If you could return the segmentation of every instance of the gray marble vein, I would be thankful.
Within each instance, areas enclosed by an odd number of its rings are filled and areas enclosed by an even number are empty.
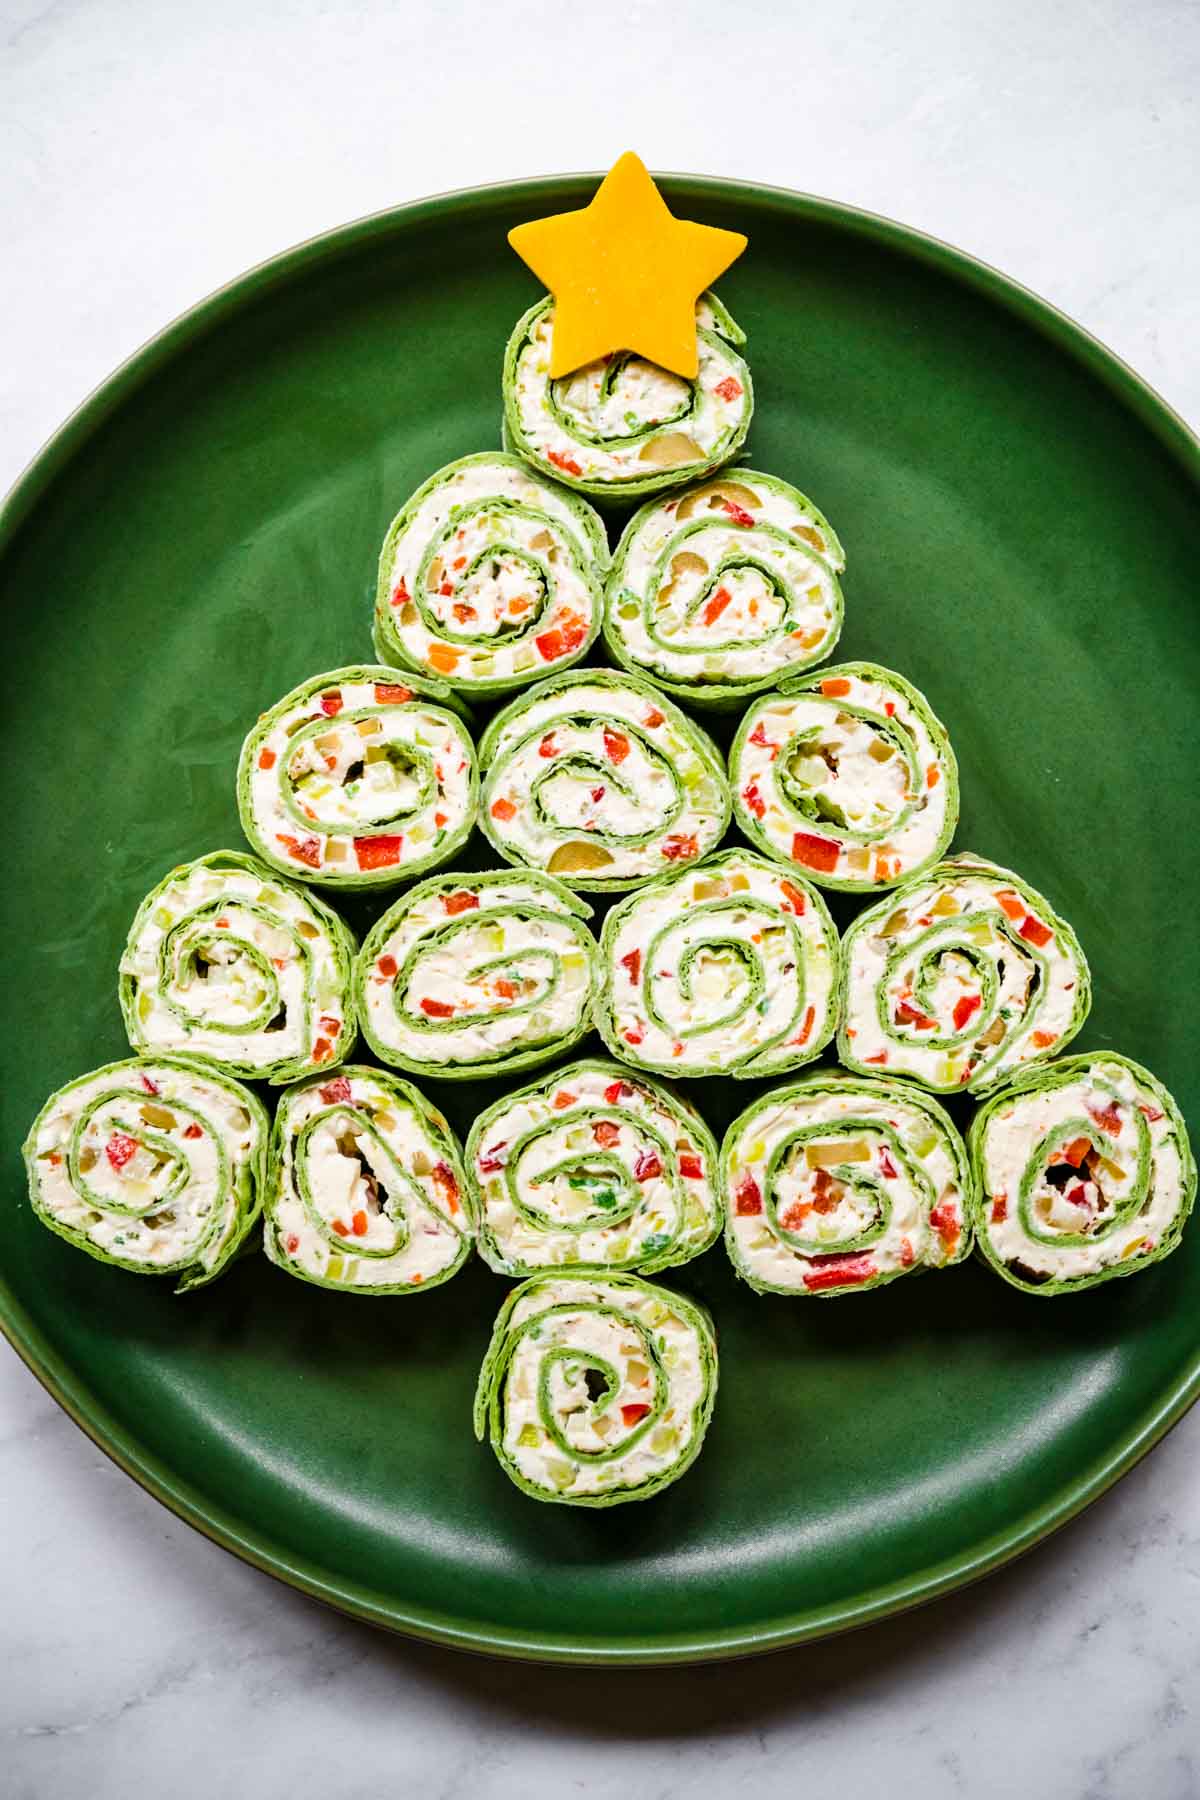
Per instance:
[[[576,16],[543,0],[408,6],[371,0],[213,0],[188,8],[140,0],[0,0],[0,228],[3,234],[0,485],[11,479],[78,400],[163,323],[243,268],[305,236],[402,199],[487,179],[605,165],[630,144],[653,166],[713,171],[831,194],[921,226],[1002,268],[1079,318],[1190,417],[1200,416],[1195,300],[1200,288],[1200,21],[1188,0],[1012,0],[814,1],[607,5]],[[919,1795],[922,1800],[1197,1800],[1200,1795],[1200,1414],[1084,1516],[1008,1571],[920,1612],[839,1640],[741,1665],[629,1675],[493,1665],[396,1641],[323,1610],[224,1554],[170,1516],[102,1456],[7,1352],[0,1354],[0,1791],[6,1800],[123,1800],[140,1793],[189,1800],[364,1800],[409,1792],[426,1800],[692,1800],[692,1796]]]

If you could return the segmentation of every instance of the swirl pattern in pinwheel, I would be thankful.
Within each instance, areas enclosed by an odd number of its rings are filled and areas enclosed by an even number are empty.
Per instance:
[[[597,1026],[613,1054],[634,1066],[688,1076],[723,1074],[744,1078],[776,1074],[814,1059],[835,1030],[840,958],[837,934],[822,897],[802,879],[745,850],[731,850],[673,876],[661,877],[620,902],[606,918],[601,944],[604,984],[597,1012]]]
[[[958,820],[958,769],[947,735],[922,695],[901,677],[874,664],[856,663],[830,668],[758,700],[744,715],[730,754],[730,777],[737,823],[749,840],[769,855],[800,869],[820,886],[854,892],[879,891],[915,877],[945,853]]]
[[[109,1064],[66,1085],[47,1100],[23,1145],[33,1211],[44,1225],[97,1260],[134,1272],[178,1277],[177,1293],[205,1285],[221,1273],[248,1238],[261,1208],[269,1124],[258,1097],[219,1070],[189,1057],[156,1055]]]
[[[726,1245],[736,1272],[759,1293],[830,1296],[881,1286],[906,1274],[960,1262],[971,1247],[971,1174],[962,1142],[941,1105],[912,1086],[892,1079],[856,1077],[839,1072],[816,1072],[756,1099],[729,1128],[722,1149],[721,1166],[726,1205]]]
[[[238,771],[238,810],[248,840],[265,861],[298,879],[341,888],[390,886],[444,863],[467,839],[475,819],[478,786],[474,749],[462,720],[448,706],[449,688],[379,666],[355,665],[308,679],[260,717],[243,744]]]
[[[533,1277],[511,1293],[501,1309],[479,1379],[475,1407],[476,1435],[488,1435],[500,1465],[523,1493],[544,1501],[599,1507],[649,1498],[680,1477],[697,1457],[713,1410],[718,1374],[715,1332],[707,1312],[694,1301],[630,1275],[583,1276],[558,1273]]]
[[[617,548],[607,586],[604,637],[616,660],[696,704],[727,706],[829,656],[841,630],[843,603],[838,577],[845,559],[831,526],[803,494],[778,478],[738,467],[683,494],[650,502],[630,520]]]
[[[690,1260],[709,1247],[719,1233],[721,1214],[715,1186],[716,1146],[700,1115],[680,1096],[608,1062],[584,1060],[494,1103],[475,1121],[464,1158],[480,1217],[479,1248],[484,1260],[499,1273],[518,1276],[565,1265],[649,1273]]]
[[[517,323],[507,346],[503,376],[505,443],[547,475],[580,492],[600,497],[639,497],[691,481],[729,461],[745,439],[754,407],[750,373],[738,351],[746,337],[714,294],[707,293],[697,303],[698,375],[692,381],[623,351],[553,380],[549,374],[555,302],[549,297],[536,303]]]
[[[387,664],[448,680],[466,698],[503,693],[581,660],[600,627],[603,583],[609,557],[604,525],[587,501],[538,476],[517,456],[486,452],[457,460],[430,477],[405,505],[390,528],[381,553],[374,631],[376,651]]]
[[[374,924],[358,956],[355,975],[356,1002],[366,1038],[382,1061],[420,1073],[468,1079],[535,1066],[570,1047],[590,1028],[599,978],[598,948],[586,923],[592,909],[555,878],[531,871],[508,870],[486,873],[444,873],[410,889]]]
[[[256,859],[220,850],[171,871],[144,900],[134,920],[120,963],[119,999],[131,1045],[147,1053],[186,1052],[200,1056],[243,1078],[283,1083],[347,1055],[357,1031],[350,985],[355,942],[341,919],[314,895],[284,880]]]
[[[372,1068],[347,1065],[293,1087],[281,1096],[272,1138],[264,1224],[264,1247],[270,1260],[290,1274],[317,1285],[364,1295],[407,1294],[446,1282],[470,1256],[475,1225],[457,1141],[445,1118],[407,1081]]]
[[[1088,965],[1072,929],[1052,911],[1043,897],[1012,873],[965,854],[941,863],[854,919],[843,941],[844,995],[837,1053],[846,1067],[862,1072],[906,1075],[934,1091],[987,1091],[1032,1062],[1043,1062],[1063,1048],[1083,1024],[1091,1003]]]
[[[1027,1073],[994,1095],[978,1112],[968,1137],[978,1181],[977,1242],[987,1262],[1012,1285],[1045,1296],[1078,1290],[1144,1269],[1168,1255],[1177,1245],[1196,1195],[1196,1167],[1184,1120],[1174,1099],[1149,1071],[1115,1052],[1081,1053]]]

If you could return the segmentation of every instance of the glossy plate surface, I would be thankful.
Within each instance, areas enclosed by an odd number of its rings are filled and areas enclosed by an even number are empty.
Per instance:
[[[51,442],[11,499],[2,557],[10,672],[4,722],[7,787],[4,1330],[82,1427],[154,1493],[219,1542],[337,1606],[424,1637],[497,1653],[599,1661],[695,1660],[770,1647],[860,1622],[982,1574],[1053,1529],[1116,1478],[1180,1415],[1200,1387],[1200,1227],[1148,1274],[1053,1303],[1017,1294],[977,1264],[828,1304],[757,1298],[737,1285],[719,1247],[670,1279],[711,1306],[721,1336],[722,1386],[706,1451],[685,1479],[654,1502],[595,1513],[523,1500],[469,1431],[473,1383],[504,1286],[477,1264],[426,1300],[372,1302],[312,1290],[253,1258],[197,1297],[98,1266],[39,1227],[26,1204],[17,1146],[48,1091],[126,1050],[115,999],[115,965],[135,905],[171,863],[220,846],[240,847],[233,781],[240,738],[255,714],[308,674],[369,656],[376,553],[393,511],[435,466],[498,443],[502,348],[536,287],[504,243],[512,223],[587,201],[595,178],[565,178],[436,199],[359,223],[285,255],[199,306],[121,370]],[[1180,422],[1106,352],[1051,309],[963,256],[884,221],[790,194],[685,178],[663,183],[676,212],[749,233],[750,250],[719,287],[748,336],[758,404],[747,459],[796,483],[829,515],[847,547],[846,628],[836,656],[892,665],[923,688],[950,730],[963,774],[957,843],[1017,869],[1074,923],[1094,968],[1096,1005],[1075,1049],[1112,1046],[1149,1065],[1200,1121],[1197,734],[1199,517],[1197,449]],[[754,1089],[690,1084],[718,1132]],[[497,1087],[431,1090],[462,1128]],[[386,902],[344,906],[359,931]],[[857,908],[834,895],[840,926]]]

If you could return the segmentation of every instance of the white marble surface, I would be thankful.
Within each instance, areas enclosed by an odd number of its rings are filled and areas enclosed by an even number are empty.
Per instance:
[[[221,0],[0,0],[0,228],[3,232],[0,485],[5,485],[77,400],[147,336],[209,289],[294,240],[411,196],[488,179],[604,165],[630,143],[653,165],[743,176],[830,194],[901,218],[964,246],[1039,290],[1088,325],[1194,420],[1200,413],[1195,307],[1200,284],[1200,20],[1187,0],[937,0],[603,6],[575,17],[540,0],[429,5]],[[107,1463],[6,1351],[0,1355],[0,1791],[11,1800],[120,1800],[139,1792],[211,1800],[404,1793],[483,1800],[821,1793],[1117,1800],[1195,1800],[1200,1793],[1200,1412],[1054,1544],[962,1596],[845,1640],[744,1665],[637,1677],[493,1666],[396,1642],[323,1611],[193,1535]]]

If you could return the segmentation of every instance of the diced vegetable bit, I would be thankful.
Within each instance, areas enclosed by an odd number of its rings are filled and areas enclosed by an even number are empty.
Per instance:
[[[539,743],[538,753],[541,758],[548,760],[558,755],[558,748],[554,740],[553,732],[546,734]]]
[[[1026,915],[1026,908],[1023,902],[1011,891],[996,892],[994,897],[1008,918],[1016,922],[1022,920]]]
[[[617,1105],[625,1094],[632,1092],[631,1085],[621,1080],[617,1080],[604,1089],[604,1099],[608,1105]]]
[[[756,785],[752,782],[743,792],[742,798],[748,810],[754,816],[760,820],[765,816],[766,804]]]
[[[290,857],[312,868],[319,868],[321,863],[321,840],[316,837],[309,837],[300,841],[292,835],[277,834],[278,840],[284,847]]]
[[[812,1259],[813,1266],[803,1274],[804,1286],[811,1292],[846,1285],[856,1285],[872,1278],[878,1270],[871,1256],[861,1255],[857,1256],[837,1256]]]
[[[1156,1122],[1162,1119],[1165,1115],[1162,1110],[1150,1104],[1138,1102],[1138,1107],[1149,1122]]]
[[[288,1235],[286,1242],[286,1249],[289,1254],[293,1254],[299,1249],[300,1240],[297,1234],[293,1233]]]
[[[319,699],[319,704],[321,712],[330,717],[335,716],[342,710],[343,700],[340,690],[332,690],[321,695]]]
[[[507,1146],[507,1140],[499,1140],[480,1156],[478,1164],[479,1171],[484,1174],[498,1173],[504,1166],[505,1160],[499,1153]]]
[[[670,834],[662,846],[662,856],[669,861],[695,858],[698,853],[698,841],[694,834]]]
[[[622,1034],[626,1042],[632,1047],[636,1047],[640,1045],[644,1037],[644,1032],[638,1028],[630,1028],[625,1030]]]
[[[440,673],[449,674],[455,672],[459,659],[459,652],[453,647],[435,642],[430,645],[426,654],[426,658],[431,667]]]
[[[398,969],[397,959],[388,952],[377,958],[376,967],[380,975],[385,979],[392,980],[397,973]]]
[[[257,765],[260,770],[268,771],[276,764],[277,756],[273,750],[265,747],[260,752]]]
[[[663,724],[665,716],[661,711],[656,708],[652,708],[646,715],[643,722],[647,729],[655,729]]]
[[[454,916],[478,908],[480,903],[478,894],[469,890],[459,890],[442,896],[442,905],[447,915]]]
[[[911,1024],[916,1030],[936,1030],[937,1021],[923,1013],[906,1000],[901,1000],[894,1009],[893,1020],[895,1024]]]
[[[517,810],[516,805],[508,798],[500,796],[491,805],[491,816],[503,822],[509,822],[515,817]]]
[[[992,1223],[1000,1223],[1005,1221],[1007,1217],[1007,1195],[1002,1192],[995,1195],[992,1202],[990,1218]]]
[[[642,954],[640,948],[636,948],[620,958],[620,966],[626,970],[631,984],[636,985],[639,979]]]
[[[1039,948],[1044,947],[1053,938],[1053,932],[1031,914],[1027,914],[1018,928],[1018,935]]]
[[[611,1147],[619,1141],[620,1129],[615,1122],[607,1120],[599,1120],[594,1123],[592,1128],[594,1138],[597,1144],[603,1147]]]
[[[962,1031],[973,1016],[982,1006],[982,997],[978,995],[964,995],[957,1000],[953,1009],[953,1024],[956,1031]]]
[[[598,870],[609,866],[614,861],[612,854],[601,845],[575,840],[558,846],[548,860],[547,867],[550,873],[575,873]]]
[[[346,1237],[350,1235],[350,1229],[341,1219],[334,1219],[332,1222],[332,1230],[340,1237]]]
[[[961,1228],[957,1213],[951,1202],[944,1200],[929,1213],[930,1226],[940,1235],[947,1254],[952,1252],[960,1235]]]
[[[781,892],[785,907],[798,916],[803,916],[806,910],[806,895],[790,881],[785,878],[781,880]]]
[[[202,1129],[199,1124],[192,1122],[185,1127],[182,1135],[186,1139],[194,1140],[202,1136]]]
[[[1057,1040],[1057,1034],[1038,1029],[1032,1032],[1031,1041],[1035,1048],[1046,1049],[1052,1046]]]
[[[715,385],[714,392],[725,401],[730,403],[739,398],[743,391],[741,385],[731,374]]]
[[[701,1179],[703,1173],[701,1157],[691,1154],[680,1154],[678,1164],[680,1176],[685,1179]]]
[[[732,601],[732,595],[726,587],[720,586],[704,606],[703,621],[706,626],[713,625]],[[748,515],[743,515],[747,523],[752,523]]]
[[[431,1171],[431,1178],[443,1202],[452,1214],[460,1211],[460,1205],[458,1184],[453,1172],[445,1161],[439,1161]]]
[[[977,1041],[980,1046],[992,1047],[1003,1040],[1005,1033],[1005,1021],[1003,1017],[998,1015],[984,1032],[980,1034]]]
[[[333,1045],[324,1037],[318,1037],[314,1045],[312,1053],[312,1061],[318,1064],[332,1059],[335,1053]]]
[[[902,1267],[907,1268],[911,1266],[914,1260],[914,1252],[912,1244],[909,1238],[906,1236],[901,1239],[900,1250],[900,1261]]]
[[[419,1003],[421,1010],[430,1018],[444,1019],[453,1016],[455,1009],[454,1005],[429,997],[423,997]]]
[[[839,844],[807,832],[796,832],[793,837],[791,851],[792,860],[824,873],[831,873],[836,869],[839,853]]]
[[[763,1210],[762,1195],[757,1182],[749,1172],[745,1172],[740,1178],[735,1189],[735,1211],[738,1216],[751,1216],[761,1214]]]
[[[344,1076],[339,1076],[319,1089],[320,1097],[329,1105],[346,1102],[350,1102],[352,1095],[350,1081]]]
[[[376,704],[383,705],[406,703],[413,698],[413,690],[400,684],[376,683],[374,687],[374,697]]]
[[[651,1412],[651,1405],[644,1403],[628,1403],[621,1406],[622,1421],[626,1427],[633,1427]]]
[[[615,765],[619,765],[628,755],[630,750],[630,741],[624,733],[611,729],[606,726],[603,733],[604,748],[607,759]]]
[[[658,1155],[652,1151],[645,1151],[640,1153],[635,1164],[634,1171],[635,1178],[640,1184],[659,1178],[662,1173],[662,1164]]]
[[[831,677],[821,680],[821,692],[825,697],[838,698],[848,696],[851,691],[851,683],[849,679],[837,677]]]
[[[390,604],[394,607],[400,607],[409,603],[410,597],[403,576],[391,594]]]
[[[870,1146],[863,1140],[837,1140],[806,1144],[805,1149],[805,1162],[810,1169],[826,1169],[847,1163],[869,1161],[871,1157]]]
[[[796,1045],[802,1045],[808,1038],[811,1032],[815,1018],[815,1008],[809,1004],[804,1015],[800,1031],[791,1042]]]
[[[930,764],[926,770],[926,785],[928,789],[934,788],[940,779],[940,768],[935,764]]]
[[[548,460],[561,470],[575,477],[580,477],[583,473],[582,466],[571,457],[557,450],[549,450],[547,454]]]
[[[368,1218],[366,1212],[360,1209],[353,1213],[351,1223],[353,1234],[360,1237],[366,1235],[368,1230]]]
[[[139,1148],[137,1140],[128,1134],[118,1131],[111,1134],[105,1146],[105,1155],[114,1171],[120,1172]]]
[[[399,834],[385,834],[373,836],[356,838],[354,842],[355,855],[360,871],[368,871],[393,866],[400,862],[403,843],[403,837]]]
[[[658,467],[672,467],[703,459],[703,452],[693,439],[683,433],[667,432],[650,438],[643,443],[638,453],[639,459]]]
[[[552,1105],[555,1110],[565,1110],[575,1104],[576,1096],[567,1090],[560,1090],[553,1098]]]
[[[885,1050],[878,1053],[862,1058],[863,1062],[867,1064],[874,1064],[883,1065],[887,1063],[888,1059],[888,1052]]]
[[[1087,1111],[1101,1129],[1111,1136],[1119,1136],[1122,1129],[1122,1119],[1117,1103],[1111,1100],[1104,1108],[1087,1107]]]

